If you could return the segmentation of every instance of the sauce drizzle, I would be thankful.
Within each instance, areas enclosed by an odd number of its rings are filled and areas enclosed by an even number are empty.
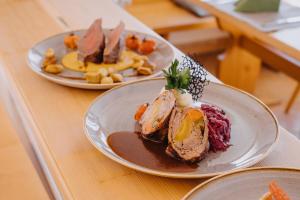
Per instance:
[[[191,164],[185,163],[175,159],[169,156],[165,153],[166,146],[160,143],[151,142],[151,141],[144,140],[140,137],[138,132],[132,132],[122,131],[120,132],[116,132],[109,135],[107,141],[112,150],[118,155],[124,159],[130,162],[152,169],[171,172],[190,172],[195,171],[198,167],[197,163]]]

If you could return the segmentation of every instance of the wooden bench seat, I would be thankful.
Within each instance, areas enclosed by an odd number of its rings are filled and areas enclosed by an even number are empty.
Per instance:
[[[50,199],[40,179],[24,149],[17,135],[15,130],[12,125],[8,115],[4,108],[4,106],[0,100],[0,167],[0,199],[7,200],[21,199],[28,200],[26,199],[35,200],[45,200]]]
[[[175,4],[170,0],[159,0],[161,1],[153,0],[134,0],[133,3],[127,6],[126,10],[141,21],[151,28],[156,32],[161,35],[167,38],[170,32],[178,31],[183,30],[189,30],[209,28],[217,27],[216,21],[215,21],[214,17],[200,17],[196,16],[190,12],[180,7]]]
[[[190,54],[199,53],[199,54],[203,53],[218,52],[226,49],[230,43],[230,37],[229,33],[222,31],[217,28],[211,28],[207,29],[203,29],[191,30],[179,31],[172,33],[169,37],[169,41],[175,46],[185,53]]]

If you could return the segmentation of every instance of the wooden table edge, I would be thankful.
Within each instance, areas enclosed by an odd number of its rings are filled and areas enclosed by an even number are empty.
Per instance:
[[[5,80],[8,91],[12,98],[12,102],[16,109],[16,114],[20,117],[22,124],[35,152],[43,170],[48,181],[52,191],[55,199],[74,199],[64,180],[59,168],[54,159],[50,150],[47,146],[47,143],[45,142],[40,130],[36,124],[30,111],[27,106],[26,100],[16,85],[13,78],[10,73],[5,67],[1,67],[0,70],[3,70],[3,72],[6,76],[6,80]],[[4,62],[0,61],[0,65],[6,66]]]

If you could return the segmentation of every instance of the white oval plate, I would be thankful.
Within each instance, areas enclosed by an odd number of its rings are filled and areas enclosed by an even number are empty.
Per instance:
[[[149,56],[150,61],[156,65],[157,67],[152,75],[146,76],[138,76],[125,78],[124,82],[120,83],[106,84],[92,84],[88,83],[84,80],[80,80],[67,78],[57,75],[44,72],[41,68],[41,64],[43,60],[43,56],[45,51],[49,48],[53,48],[59,61],[66,52],[64,44],[64,37],[72,32],[80,36],[84,35],[84,30],[80,30],[76,31],[72,31],[66,32],[52,36],[38,43],[28,51],[27,62],[31,70],[32,70],[39,75],[49,80],[59,84],[71,87],[86,89],[108,89],[127,82],[133,82],[139,80],[147,79],[159,76],[161,74],[161,70],[170,66],[171,62],[175,59],[175,55],[171,46],[166,42],[150,35],[143,33],[128,30],[124,31],[124,35],[130,34],[134,34],[142,38],[149,38],[155,40],[157,45],[157,49],[152,53]],[[69,70],[65,69],[61,74],[67,76],[69,75],[82,77],[84,73]],[[103,30],[108,32],[108,29]]]
[[[111,150],[106,140],[109,134],[118,131],[133,131],[135,123],[133,116],[138,106],[146,102],[151,102],[159,93],[166,83],[165,79],[160,78],[127,84],[106,92],[95,100],[88,109],[84,118],[84,128],[86,135],[92,144],[100,151],[108,157],[121,164],[126,166],[143,172],[160,176],[179,178],[192,178],[209,177],[240,168],[244,168],[252,165],[263,159],[273,148],[278,139],[278,124],[276,119],[272,113],[264,104],[254,97],[248,94],[228,86],[211,82],[205,89],[203,94],[202,101],[218,106],[226,112],[232,124],[231,141],[232,146],[225,152],[215,153],[210,152],[204,160],[200,161],[199,166],[196,171],[191,172],[179,173],[156,170],[137,165],[126,160],[120,157]]]
[[[249,169],[241,170],[215,177],[197,186],[191,191],[182,199],[187,200],[200,200],[204,199],[215,200],[259,200],[268,190],[268,184],[272,181],[276,181],[281,188],[288,194],[291,200],[300,200],[300,169],[276,168],[251,168]]]

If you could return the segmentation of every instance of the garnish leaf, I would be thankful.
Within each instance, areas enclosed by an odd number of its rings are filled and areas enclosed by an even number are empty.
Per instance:
[[[190,82],[191,78],[190,77],[190,69],[188,68],[182,69],[184,70],[179,70],[179,61],[176,59],[175,59],[168,70],[163,70],[164,75],[167,81],[167,83],[165,87],[168,90],[173,89],[177,89],[183,92],[187,89],[188,89]]]

